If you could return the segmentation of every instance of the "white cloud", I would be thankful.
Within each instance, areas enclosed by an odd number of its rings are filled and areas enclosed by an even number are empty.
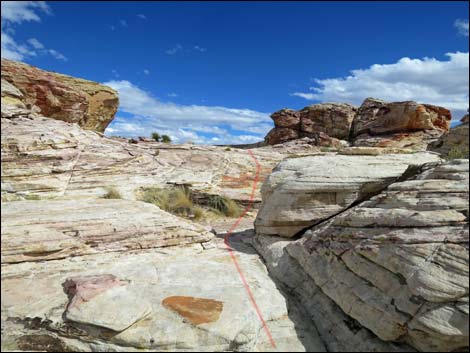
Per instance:
[[[149,75],[150,74],[150,70],[146,69],[144,69],[143,72],[145,75]]]
[[[37,38],[29,38],[26,43],[17,43],[13,37],[14,33],[14,27],[25,22],[41,22],[40,15],[45,14],[49,15],[52,13],[50,7],[43,1],[1,1],[1,57],[13,60],[23,60],[27,58],[42,55],[50,55],[59,60],[68,60],[63,54],[53,49],[47,49]]]
[[[171,92],[167,94],[168,97],[175,98],[179,96],[179,95],[173,92]]]
[[[459,33],[467,37],[469,36],[469,22],[468,18],[467,20],[458,19],[454,22],[454,26],[457,28]]]
[[[347,102],[358,105],[367,97],[374,97],[390,101],[414,100],[420,102],[443,106],[452,110],[455,119],[459,119],[466,112],[469,102],[469,53],[446,53],[448,60],[441,61],[434,58],[412,59],[406,57],[393,64],[375,64],[366,69],[352,70],[350,75],[346,77],[323,79],[316,79],[316,86],[310,88],[310,92],[297,92],[292,94],[308,100],[342,102]]]
[[[205,48],[201,47],[197,45],[195,47],[194,45],[194,50],[201,52],[205,52],[208,50]]]
[[[48,49],[48,53],[56,59],[66,61],[68,60],[63,54],[53,49]]]
[[[120,19],[119,21],[120,25],[124,27],[128,27],[128,24],[126,20]]]
[[[143,14],[138,14],[137,17],[141,19],[145,19],[144,20],[148,18]]]
[[[272,126],[272,122],[268,114],[246,109],[233,109],[219,106],[181,105],[169,102],[163,102],[130,82],[123,80],[119,81],[113,80],[103,84],[113,87],[119,92],[120,102],[120,111],[134,115],[130,118],[118,117],[113,120],[107,133],[125,136],[147,136],[153,131],[170,135],[175,142],[183,142],[190,140],[195,143],[214,143],[211,138],[218,137],[218,143],[244,143],[261,141]],[[228,128],[241,131],[241,136],[230,132]],[[207,136],[208,133],[217,136]]]
[[[35,38],[31,38],[26,41],[35,49],[44,49],[44,45]]]
[[[176,46],[172,48],[166,50],[165,53],[169,55],[174,55],[179,52],[183,50],[183,49],[182,45],[178,44],[176,44]]]
[[[115,31],[116,27],[114,25],[110,25],[109,28],[111,31]]]

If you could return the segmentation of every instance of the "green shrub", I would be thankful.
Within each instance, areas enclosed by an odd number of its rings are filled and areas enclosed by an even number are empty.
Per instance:
[[[108,187],[107,190],[106,194],[103,195],[102,198],[107,199],[122,199],[122,195],[120,194],[118,190],[112,187]]]
[[[162,135],[161,138],[161,142],[166,143],[170,143],[172,142],[171,138],[167,135]]]
[[[454,145],[447,154],[446,159],[450,160],[455,159],[469,159],[469,147],[464,145]]]
[[[154,132],[151,134],[151,138],[158,142],[160,141],[160,135],[156,132]]]

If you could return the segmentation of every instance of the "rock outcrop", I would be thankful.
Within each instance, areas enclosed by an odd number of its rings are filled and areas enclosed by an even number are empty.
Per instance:
[[[10,103],[23,108],[29,108],[47,117],[78,124],[85,129],[103,132],[114,117],[118,107],[118,96],[116,91],[109,87],[90,81],[76,78],[52,72],[48,72],[26,64],[4,59],[1,62],[2,92],[2,104]]]
[[[326,136],[336,140],[347,140],[349,135],[350,128],[357,108],[351,105],[343,103],[322,103],[309,106],[299,111],[288,109],[281,110],[272,114],[272,118],[276,127],[267,134],[265,141],[270,145],[282,143],[290,140],[307,137],[318,139],[320,134],[323,138],[323,146]]]
[[[95,198],[103,196],[110,187],[118,190],[124,199],[136,200],[142,187],[163,187],[174,184],[186,185],[199,194],[222,195],[244,203],[250,198],[252,185],[256,172],[253,167],[253,160],[245,150],[233,149],[227,150],[223,147],[207,146],[173,145],[153,142],[139,142],[131,145],[128,140],[108,138],[96,132],[84,130],[77,125],[47,118],[14,106],[2,104],[1,140],[2,154],[2,201],[40,198],[62,198],[71,199],[87,197]],[[291,152],[267,147],[254,150],[256,157],[260,164],[260,173],[259,180],[261,184],[275,165]],[[257,189],[254,201],[262,200]],[[305,152],[312,146],[304,146],[301,150]]]
[[[322,146],[330,146],[336,148],[344,147],[348,142],[354,146],[402,148],[412,148],[416,150],[425,150],[428,145],[436,140],[450,129],[451,112],[444,108],[427,104],[420,104],[410,101],[388,103],[384,101],[368,97],[359,108],[343,103],[323,103],[309,106],[299,111],[286,109],[273,113],[272,116],[275,126],[268,134],[265,140],[266,144],[277,144],[304,137],[311,137],[317,139],[316,144],[320,145],[319,134],[324,134],[330,138],[344,141],[341,144],[334,140],[328,144],[324,142]]]
[[[461,119],[461,124],[450,129],[448,133],[444,135],[437,141],[429,146],[428,149],[439,153],[444,157],[449,158],[469,158],[469,125],[468,114]]]
[[[405,148],[413,146],[419,149],[426,149],[427,145],[436,140],[450,128],[451,115],[450,111],[444,108],[427,104],[419,104],[412,101],[388,103],[377,99],[367,98],[358,110],[353,122],[350,136],[355,146],[396,147],[400,147]]]
[[[421,351],[451,351],[468,349],[469,297],[468,279],[469,271],[468,195],[469,169],[468,160],[455,160],[442,164],[432,163],[408,170],[404,177],[388,186],[385,190],[307,231],[301,239],[292,241],[270,236],[258,235],[255,243],[257,248],[263,255],[272,274],[284,283],[290,292],[298,298],[306,311],[310,314],[329,350],[386,351],[411,351],[410,346]]]
[[[286,237],[292,237],[302,230],[338,213],[355,203],[364,199],[372,194],[379,192],[402,175],[410,165],[418,166],[425,163],[439,160],[438,155],[429,153],[412,153],[373,155],[364,155],[367,151],[362,151],[362,155],[350,155],[334,154],[304,157],[300,158],[289,158],[280,163],[264,183],[262,189],[263,201],[255,223],[256,233],[271,235],[278,235]]]

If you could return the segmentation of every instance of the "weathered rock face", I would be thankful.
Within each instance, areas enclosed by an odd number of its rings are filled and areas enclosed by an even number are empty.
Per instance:
[[[298,111],[284,109],[271,115],[276,127],[268,133],[265,140],[267,144],[277,144],[303,137],[310,137],[317,138],[319,134],[325,134],[331,138],[348,141],[355,146],[402,148],[412,148],[416,150],[425,150],[430,143],[434,142],[450,128],[451,114],[447,109],[427,104],[420,104],[411,101],[390,103],[369,97],[363,103],[359,109],[351,105],[343,103],[325,103],[313,105]],[[329,147],[339,148],[346,143],[330,143]],[[319,138],[317,142],[326,141]]]
[[[109,87],[91,81],[75,78],[61,74],[44,71],[26,64],[3,59],[1,63],[2,91],[2,104],[8,103],[23,107],[29,107],[47,117],[77,124],[86,129],[103,132],[114,117],[118,107],[118,93]]]
[[[299,111],[288,109],[284,109],[274,113],[271,116],[276,127],[270,131],[266,137],[265,142],[271,145],[282,143],[298,138],[307,137],[318,139],[318,142],[323,142],[322,147],[326,145],[325,140],[331,139],[336,140],[331,146],[334,147],[337,140],[344,140],[348,138],[351,124],[355,114],[356,108],[351,105],[343,103],[324,103],[309,106]],[[324,137],[321,139],[317,138],[320,135]]]
[[[301,131],[303,135],[308,136],[308,134],[321,132],[338,139],[347,140],[349,136],[349,131],[357,109],[356,107],[345,103],[322,103],[309,106],[300,111],[301,121]]]
[[[469,243],[468,213],[469,201],[468,191],[469,171],[468,160],[455,160],[437,166],[433,164],[425,165],[416,177],[391,184],[385,191],[308,231],[301,240],[288,241],[275,237],[258,236],[255,244],[264,257],[273,274],[284,282],[299,298],[312,317],[329,350],[357,349],[362,350],[404,350],[403,342],[421,351],[448,351],[469,349],[468,331],[469,313],[468,307]]]
[[[433,161],[438,161],[439,157],[435,154],[425,153],[407,153],[403,154],[373,155],[347,155],[335,154],[286,159],[278,165],[263,185],[262,192],[263,201],[255,223],[257,233],[292,237],[302,230],[340,212],[354,203],[363,199],[368,196],[381,190],[403,174],[410,165],[419,165]]]
[[[430,145],[428,149],[439,153],[443,156],[447,158],[469,158],[469,129],[468,114],[461,119],[462,124],[454,127],[450,129],[448,133],[444,135],[436,142]]]
[[[420,104],[410,101],[388,103],[377,99],[367,98],[358,110],[353,122],[351,130],[351,137],[355,146],[398,147],[409,147],[413,146],[417,149],[425,149],[428,144],[437,139],[443,134],[448,131],[450,127],[451,115],[450,111],[444,108],[427,104]]]

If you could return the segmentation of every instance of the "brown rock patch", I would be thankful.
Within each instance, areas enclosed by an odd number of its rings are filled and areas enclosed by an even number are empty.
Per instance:
[[[166,298],[162,301],[162,305],[167,308],[176,312],[190,322],[196,325],[206,323],[214,322],[218,320],[223,309],[223,302],[210,299],[198,298],[186,296],[172,296]]]

